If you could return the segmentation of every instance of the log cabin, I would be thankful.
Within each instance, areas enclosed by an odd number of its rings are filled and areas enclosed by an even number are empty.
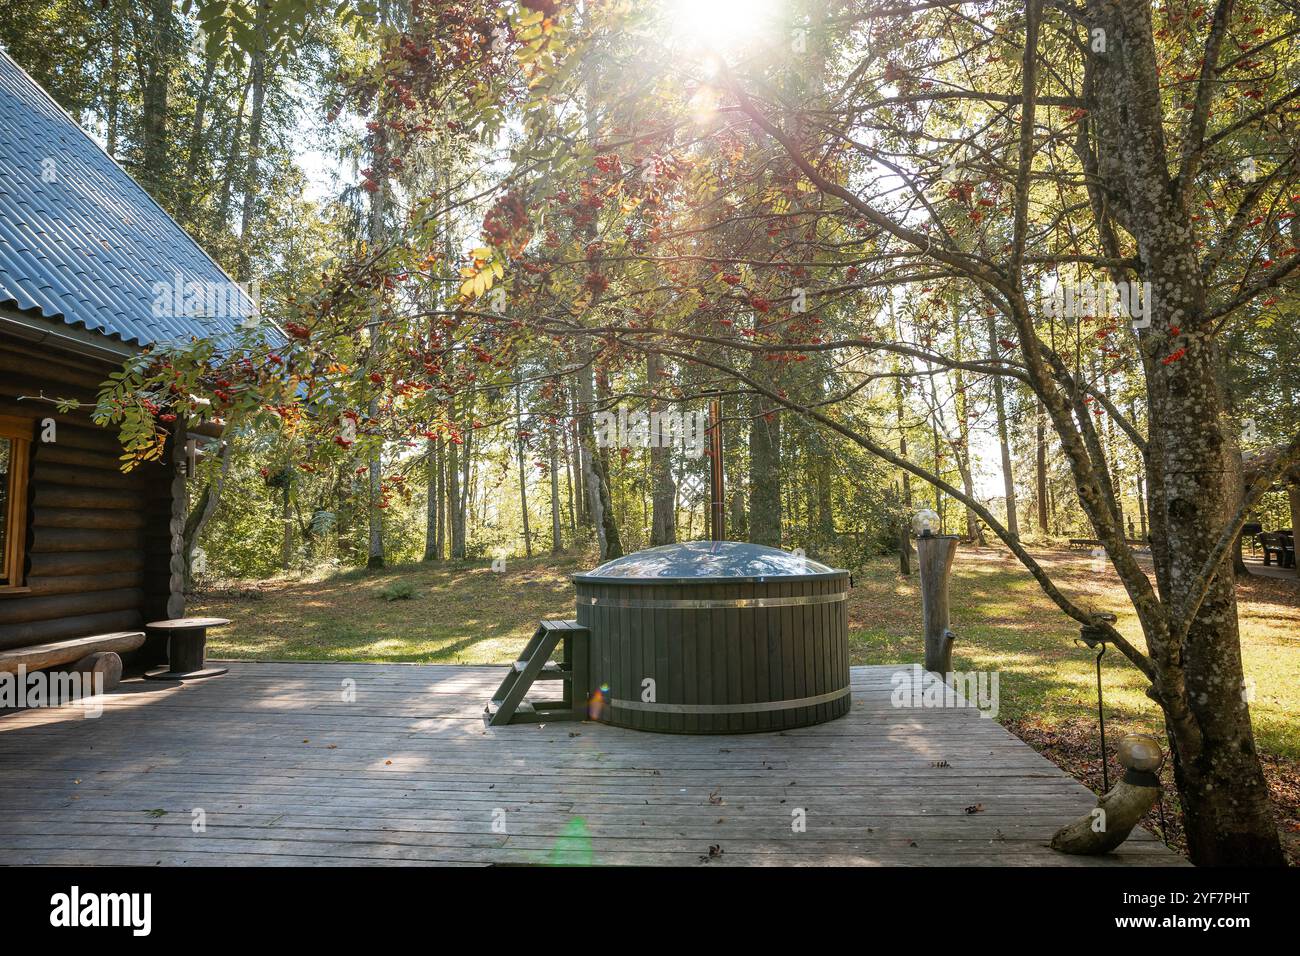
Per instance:
[[[136,665],[159,661],[163,642],[145,638],[145,623],[183,615],[183,550],[174,531],[188,504],[183,470],[188,433],[174,433],[165,460],[122,471],[117,434],[93,424],[91,414],[100,384],[129,357],[160,343],[229,333],[256,314],[256,306],[210,256],[12,59],[0,50],[0,671],[71,663],[98,649],[133,651]],[[220,310],[181,309],[169,291],[191,288],[232,290]],[[64,412],[54,399],[76,399],[80,407]]]

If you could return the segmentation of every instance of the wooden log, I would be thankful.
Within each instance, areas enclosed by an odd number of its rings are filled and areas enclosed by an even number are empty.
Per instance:
[[[96,489],[92,494],[81,488],[61,485],[49,480],[43,475],[34,483],[34,504],[37,508],[48,507],[83,509],[94,509],[139,510],[144,506],[145,498],[138,489],[128,488],[113,489],[105,488]]]
[[[86,421],[61,423],[56,416],[48,416],[55,418],[56,422],[54,445],[59,447],[74,448],[97,453],[117,459],[123,452],[118,435],[115,431],[98,426]],[[47,417],[43,415],[37,415],[38,420]]]
[[[80,489],[131,490],[143,491],[147,487],[148,479],[145,474],[138,471],[127,474],[117,471],[107,472],[101,470],[47,463],[43,463],[38,455],[35,464],[34,482],[47,482]]]
[[[142,570],[145,564],[145,556],[139,549],[126,550],[50,553],[31,554],[29,576],[34,577],[46,577]]]
[[[137,630],[142,623],[142,615],[134,610],[112,612],[60,618],[51,620],[7,625],[0,625],[0,650],[11,650],[97,634]]]
[[[15,650],[0,651],[0,672],[16,673],[20,665],[29,671],[81,661],[88,653],[113,651],[116,655],[137,649],[144,643],[145,635],[141,630],[100,634],[30,646]]]
[[[147,517],[141,512],[123,509],[69,508],[37,507],[32,510],[31,526],[35,528],[108,529],[134,531],[144,528]]]
[[[12,354],[9,349],[0,349],[0,372],[5,373],[6,391],[25,396],[40,396],[43,388],[45,396],[73,399],[83,402],[95,402],[103,379],[98,375],[71,370],[52,361]],[[53,403],[41,402],[52,407]]]
[[[26,367],[30,369],[33,362],[43,370],[47,367],[58,371],[51,373],[63,376],[80,376],[91,387],[98,387],[98,383],[105,381],[112,372],[121,366],[116,362],[80,356],[54,350],[44,345],[25,342],[6,336],[0,342],[0,355],[13,355],[28,359]]]
[[[120,451],[79,448],[65,443],[56,436],[56,441],[49,443],[37,441],[34,446],[37,452],[36,461],[40,464],[56,464],[84,468],[91,468],[116,474],[123,474],[121,470]]]
[[[18,400],[19,392],[7,390],[0,394],[0,414],[29,418],[37,421],[46,418],[53,418],[61,431],[64,427],[73,428],[95,429],[88,412],[76,411],[66,414],[58,412],[54,406]]]
[[[41,597],[28,596],[0,601],[0,625],[27,623],[79,615],[139,609],[144,601],[144,590],[133,588],[113,590],[91,591],[78,594]]]
[[[94,681],[96,675],[100,675],[101,684],[96,690],[101,691],[112,689],[120,683],[123,669],[121,657],[114,651],[95,651],[77,661],[71,666],[70,671],[87,675]]]
[[[954,636],[949,625],[949,581],[958,539],[951,535],[924,535],[916,538],[922,604],[926,669],[944,676],[951,672],[951,651]]]
[[[137,531],[123,531],[110,529],[62,528],[45,526],[33,528],[29,554],[103,551],[120,550],[125,546],[137,549],[143,546],[142,535]]]
[[[144,571],[136,570],[93,574],[41,577],[29,576],[26,583],[32,597],[88,593],[96,591],[108,591],[128,588],[143,589],[146,582]]]

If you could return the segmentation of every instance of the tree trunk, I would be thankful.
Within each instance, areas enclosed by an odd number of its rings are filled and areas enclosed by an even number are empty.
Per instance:
[[[1190,858],[1198,865],[1281,864],[1283,859],[1265,779],[1255,749],[1240,654],[1235,575],[1221,563],[1185,633],[1179,633],[1202,568],[1241,501],[1243,489],[1240,456],[1221,384],[1222,362],[1206,310],[1206,293],[1184,193],[1171,178],[1164,139],[1165,123],[1149,5],[1088,0],[1086,25],[1106,31],[1108,55],[1088,59],[1089,116],[1096,125],[1099,188],[1107,189],[1110,207],[1135,237],[1145,280],[1152,282],[1151,326],[1139,335],[1148,395],[1148,489],[1156,575],[1162,606],[1138,605],[1155,673],[1153,695],[1163,708],[1183,810]]]
[[[584,487],[587,493],[588,506],[597,537],[600,560],[605,561],[623,554],[614,519],[603,461],[596,443],[592,415],[595,406],[593,370],[589,362],[578,372],[577,399],[579,410],[579,446]]]
[[[425,450],[426,490],[426,524],[425,545],[422,561],[435,561],[441,558],[437,540],[439,519],[438,470],[437,439],[427,439]]]
[[[958,427],[957,462],[965,496],[969,499],[974,497],[972,462],[969,437],[970,428],[969,417],[969,406],[964,372],[959,367],[953,370],[954,376],[954,398]],[[980,546],[988,545],[983,528],[973,509],[965,505],[967,540],[978,541]],[[960,308],[955,300],[952,307],[953,331],[956,360],[964,361],[964,347]]]
[[[562,446],[561,450],[565,466],[566,488],[565,494],[569,528],[572,537],[576,542],[578,525],[575,500],[578,496],[577,489],[577,477],[578,471],[575,465],[575,442],[570,441],[571,436],[576,437],[573,418],[562,422],[557,426]],[[564,399],[567,419],[569,407],[569,400],[566,392]]]
[[[460,443],[449,442],[447,467],[448,509],[447,520],[450,526],[450,558],[454,561],[465,561],[467,554],[466,525],[468,488],[464,479],[466,472],[463,460],[470,455],[471,431],[465,427],[465,420],[457,418],[457,404],[454,399],[451,405],[451,420],[456,421],[460,432]],[[473,393],[467,393],[465,401],[470,407],[469,425],[472,425],[472,409]]]
[[[232,193],[236,174],[238,158],[241,154],[241,144],[247,99],[251,86],[251,69],[250,78],[242,84],[241,95],[236,114],[234,125],[227,145],[220,196],[215,226],[220,230],[225,230],[228,226]]]
[[[188,150],[185,177],[178,200],[177,220],[183,225],[188,225],[197,191],[197,172],[203,152],[206,111],[221,51],[208,52],[204,49],[205,61],[203,78],[196,102]]]
[[[516,430],[517,462],[519,473],[519,479],[522,525],[525,547],[525,557],[532,558],[531,536],[528,509],[526,470],[525,441],[523,434],[521,387],[516,384],[515,393]]]
[[[287,571],[291,568],[293,553],[293,541],[290,484],[288,466],[282,474],[284,479],[281,489],[281,510],[282,538],[280,564],[282,571]]]
[[[188,592],[193,576],[193,560],[195,547],[202,532],[219,505],[225,480],[228,475],[232,455],[233,439],[229,439],[222,442],[219,468],[217,474],[206,483],[194,507],[188,515],[184,530],[184,552],[186,564],[185,579],[185,587]]]
[[[816,526],[814,541],[819,554],[824,554],[836,539],[834,519],[834,460],[829,444],[815,431],[810,437],[814,460],[810,463],[815,482],[816,500],[815,516]]]
[[[446,493],[447,447],[446,438],[440,437],[436,440],[436,482],[435,495],[437,503],[435,547],[435,560],[442,561],[446,553],[447,525]]]
[[[576,523],[573,528],[576,537],[577,527],[589,528],[592,524],[587,495],[585,461],[581,435],[581,415],[578,404],[578,394],[579,388],[575,378],[575,386],[572,390],[571,404],[572,410],[568,434],[566,439],[568,443],[571,486],[571,493],[576,511]]]
[[[611,449],[597,447],[594,462],[596,469],[597,484],[601,497],[605,536],[609,552],[609,557],[618,557],[624,555],[619,527],[623,517],[617,513],[613,493],[614,486],[612,477]],[[597,376],[595,381],[598,399],[601,407],[610,408],[608,383],[604,376]]]
[[[169,91],[176,41],[176,29],[172,0],[148,0],[149,22],[147,28],[137,30],[138,53],[144,75],[141,93],[142,129],[141,160],[136,177],[151,195],[164,206],[168,205],[164,182],[169,167],[167,152],[168,141]]]
[[[1040,533],[1049,534],[1049,512],[1047,470],[1047,451],[1045,414],[1040,400],[1036,404],[1035,426],[1036,430],[1035,450],[1037,522]]]
[[[557,437],[555,429],[550,431],[549,440],[550,503],[551,509],[552,540],[551,551],[552,555],[559,555],[563,550],[563,545],[557,453]]]
[[[943,467],[942,448],[940,436],[940,425],[941,409],[939,404],[934,375],[930,375],[930,395],[933,408],[931,417],[932,447],[934,462],[934,474],[943,477]],[[943,534],[946,530],[943,496],[939,487],[936,484],[933,488],[934,496],[934,510],[939,517],[939,531]]]
[[[447,446],[446,476],[447,498],[447,521],[450,527],[450,558],[454,561],[464,561],[466,556],[466,550],[463,496],[460,484],[460,452],[462,445],[452,440]],[[453,400],[452,409],[452,420],[455,421],[455,404]]]
[[[1300,484],[1292,483],[1287,485],[1289,508],[1291,517],[1292,537],[1293,543],[1300,534]],[[1300,578],[1300,556],[1295,563],[1295,574]]]
[[[1008,532],[1012,538],[1019,539],[1018,517],[1015,493],[1015,487],[1007,424],[1003,384],[1001,376],[992,376],[995,409],[999,439]],[[990,316],[987,323],[988,329],[990,360],[998,354],[997,332],[994,318]]]
[[[652,494],[651,547],[676,543],[675,497],[676,491],[673,481],[671,466],[672,449],[661,447],[658,442],[653,442],[650,449],[650,479]],[[656,352],[647,352],[646,363],[650,395],[656,395],[660,378],[661,358]],[[652,397],[650,407],[652,413],[660,411],[660,403]]]
[[[121,42],[121,31],[119,23],[115,18],[111,44],[109,86],[106,103],[106,151],[111,158],[117,160],[120,124],[121,72],[122,53]]]
[[[754,394],[750,402],[749,447],[750,451],[748,482],[749,490],[749,540],[754,543],[778,548],[782,546],[781,467],[782,425],[780,409],[760,394]],[[751,374],[766,384],[769,363],[757,352],[751,365]]]
[[[258,2],[255,22],[256,46],[251,58],[250,79],[252,86],[252,105],[249,126],[249,137],[244,180],[236,275],[237,281],[246,282],[251,278],[250,249],[254,209],[261,179],[258,168],[264,124],[264,106],[267,82],[266,21],[269,14],[269,3]],[[378,215],[382,221],[384,200],[376,194],[379,205]],[[372,233],[372,242],[379,238]]]
[[[898,523],[897,532],[899,552],[899,572],[905,576],[910,576],[911,570],[911,562],[910,564],[912,546],[909,531],[909,522],[906,517],[901,517]]]
[[[370,451],[368,463],[368,550],[367,567],[373,569],[385,567],[382,515],[382,445]],[[382,173],[379,173],[381,185],[372,196],[370,232],[372,244],[376,246],[382,242],[384,231],[384,193]],[[368,358],[378,353],[382,330],[381,323],[382,303],[378,301],[373,305],[373,316],[369,326]],[[371,398],[367,410],[367,427],[378,428],[378,398]]]

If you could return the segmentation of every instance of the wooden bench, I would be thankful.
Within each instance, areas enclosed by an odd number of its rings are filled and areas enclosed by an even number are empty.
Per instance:
[[[1264,532],[1257,536],[1263,551],[1263,562],[1265,566],[1269,566],[1272,559],[1276,559],[1277,566],[1285,568],[1295,566],[1295,559],[1294,538],[1279,532]]]
[[[17,673],[20,666],[29,671],[76,663],[94,653],[109,653],[121,654],[141,648],[145,640],[145,632],[135,631],[112,633],[65,640],[0,651],[0,673]]]

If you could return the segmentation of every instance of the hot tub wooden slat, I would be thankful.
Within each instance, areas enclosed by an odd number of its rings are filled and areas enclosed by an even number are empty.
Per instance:
[[[767,580],[714,578],[628,581],[624,579],[578,581],[579,620],[591,627],[591,683],[609,685],[603,721],[635,729],[680,733],[739,733],[783,729],[827,721],[848,712],[848,696],[827,697],[848,687],[845,594],[848,574],[777,577]],[[655,700],[641,701],[643,679],[655,680]]]

